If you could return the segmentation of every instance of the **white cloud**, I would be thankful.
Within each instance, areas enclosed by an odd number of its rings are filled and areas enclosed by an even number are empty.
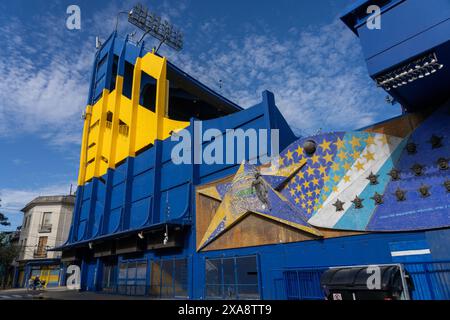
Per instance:
[[[28,188],[20,189],[6,188],[0,189],[1,206],[0,211],[6,215],[11,225],[7,227],[0,226],[0,231],[9,230],[13,230],[22,223],[22,218],[23,214],[19,211],[28,203],[39,196],[58,195],[67,195],[70,191],[70,183],[62,183],[58,184],[49,185],[38,188]],[[76,182],[72,182],[72,186],[76,186]],[[74,187],[73,191],[75,191]]]
[[[28,37],[33,37],[35,33],[20,33],[20,23],[13,20],[0,29],[0,38],[8,44],[5,50],[5,59],[0,60],[0,73],[5,81],[0,82],[0,119],[1,135],[36,134],[47,139],[52,143],[61,143],[61,136],[66,137],[70,142],[74,142],[73,135],[79,136],[82,123],[80,119],[80,115],[84,107],[87,96],[90,66],[87,62],[92,60],[93,53],[89,48],[76,46],[68,47],[69,41],[65,41],[56,33],[50,33],[44,38],[40,32],[36,33],[38,40],[29,44]],[[4,40],[9,38],[13,41]]]
[[[313,133],[320,128],[324,130],[354,129],[397,114],[396,110],[384,104],[381,92],[377,91],[367,72],[362,56],[358,39],[339,21],[320,26],[314,26],[302,31],[292,28],[282,39],[265,28],[261,31],[251,28],[236,38],[226,33],[223,18],[198,22],[197,31],[199,36],[187,44],[185,50],[180,53],[174,53],[162,48],[172,61],[185,71],[245,108],[260,102],[260,92],[267,89],[275,93],[277,105],[290,124],[298,133],[307,134]],[[4,45],[9,58],[0,61],[0,72],[7,81],[0,82],[0,135],[16,134],[18,130],[23,133],[37,134],[56,145],[75,144],[80,142],[82,122],[79,117],[85,106],[88,90],[91,67],[94,54],[93,39],[95,35],[106,35],[114,27],[117,12],[130,9],[135,2],[128,0],[124,3],[112,4],[92,16],[83,13],[82,29],[88,40],[80,45],[73,45],[78,38],[67,34],[53,19],[47,18],[43,31],[31,34],[40,40],[30,45],[20,31],[20,23],[14,19],[0,28],[0,39]],[[184,20],[183,15],[188,9],[187,1],[174,6],[165,1],[154,10],[166,13],[168,17],[180,21]],[[130,30],[130,25],[125,22],[126,18],[122,15],[120,22],[120,31]],[[224,35],[221,39],[217,35],[218,31]],[[219,89],[219,80],[223,87]]]
[[[355,129],[400,113],[384,104],[383,97],[384,93],[377,89],[367,73],[360,47],[359,41],[339,20],[332,23],[302,31],[292,29],[288,40],[282,40],[269,32],[259,33],[252,31],[240,39],[215,40],[205,45],[211,49],[199,55],[186,52],[179,54],[168,53],[176,64],[189,73],[245,108],[260,102],[260,92],[267,89],[275,93],[277,105],[296,133],[311,134],[321,128],[325,131],[334,130],[348,130]],[[208,29],[211,24],[217,24],[216,19],[209,22],[204,22],[201,29]],[[223,89],[218,88],[220,79],[223,84]]]
[[[8,210],[15,210],[19,211],[28,203],[35,198],[39,196],[58,195],[65,195],[69,194],[70,190],[70,184],[64,183],[59,183],[61,184],[56,184],[44,186],[39,188],[30,188],[18,189],[6,188],[0,189],[0,196],[2,200],[2,207],[8,208]],[[72,186],[77,186],[75,182],[72,182]],[[75,187],[74,187],[73,191],[75,191]]]
[[[32,21],[24,22],[12,17],[0,24],[0,41],[5,59],[0,60],[0,72],[4,81],[0,82],[0,136],[23,134],[36,134],[45,139],[51,144],[61,146],[80,143],[82,127],[81,114],[86,104],[91,70],[95,52],[94,37],[98,35],[104,39],[115,27],[117,12],[130,9],[136,3],[132,0],[128,0],[118,3],[111,3],[102,10],[95,13],[82,11],[82,23],[80,31],[67,31],[62,16],[46,15]],[[169,18],[180,16],[187,7],[186,1],[180,2],[176,7],[165,1],[159,5]],[[119,30],[123,33],[132,29],[125,16],[120,14]]]

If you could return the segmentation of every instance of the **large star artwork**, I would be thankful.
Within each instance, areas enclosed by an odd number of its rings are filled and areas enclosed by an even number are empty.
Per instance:
[[[307,161],[303,161],[280,169],[271,167],[267,168],[259,168],[253,165],[246,163],[242,163],[231,182],[221,184],[211,187],[200,189],[198,193],[215,199],[221,202],[202,239],[198,246],[198,250],[203,248],[223,233],[250,214],[257,214],[301,230],[320,237],[321,233],[307,222],[308,218],[304,212],[289,202],[279,191],[301,168]]]

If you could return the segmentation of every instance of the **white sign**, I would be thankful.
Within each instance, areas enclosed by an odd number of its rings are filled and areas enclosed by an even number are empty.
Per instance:
[[[342,295],[343,294],[337,293],[333,293],[333,300],[343,300]]]

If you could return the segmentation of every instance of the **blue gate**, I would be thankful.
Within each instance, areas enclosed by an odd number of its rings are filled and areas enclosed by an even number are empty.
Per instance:
[[[320,279],[323,272],[327,270],[327,268],[310,268],[306,269],[301,269],[285,271],[283,272],[284,286],[287,301],[288,300],[324,300],[325,296],[320,285]]]
[[[427,262],[401,263],[411,278],[413,286],[410,290],[410,295],[412,300],[450,300],[450,261],[441,261],[437,262]],[[320,279],[324,271],[328,269],[327,267],[315,267],[310,268],[303,268],[284,270],[282,280],[286,300],[322,300],[326,298],[320,285]]]
[[[404,266],[411,278],[414,286],[410,293],[413,300],[450,300],[450,261],[442,261],[438,262],[414,263],[403,263]]]

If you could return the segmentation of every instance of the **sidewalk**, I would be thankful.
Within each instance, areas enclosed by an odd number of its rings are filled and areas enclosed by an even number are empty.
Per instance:
[[[57,288],[49,288],[43,292],[40,298],[42,299],[57,300],[150,300],[150,297],[133,296],[119,295],[113,294],[109,294],[90,292],[81,292],[77,290],[70,290],[65,287],[59,287]]]
[[[34,295],[33,299],[38,300],[95,300],[152,300],[149,297],[120,295],[114,294],[107,294],[99,292],[81,292],[77,290],[70,290],[65,287],[56,287],[52,288],[48,288],[41,292],[30,292],[23,288],[14,288],[10,289],[0,290],[0,294],[7,295],[19,295],[30,294]]]

